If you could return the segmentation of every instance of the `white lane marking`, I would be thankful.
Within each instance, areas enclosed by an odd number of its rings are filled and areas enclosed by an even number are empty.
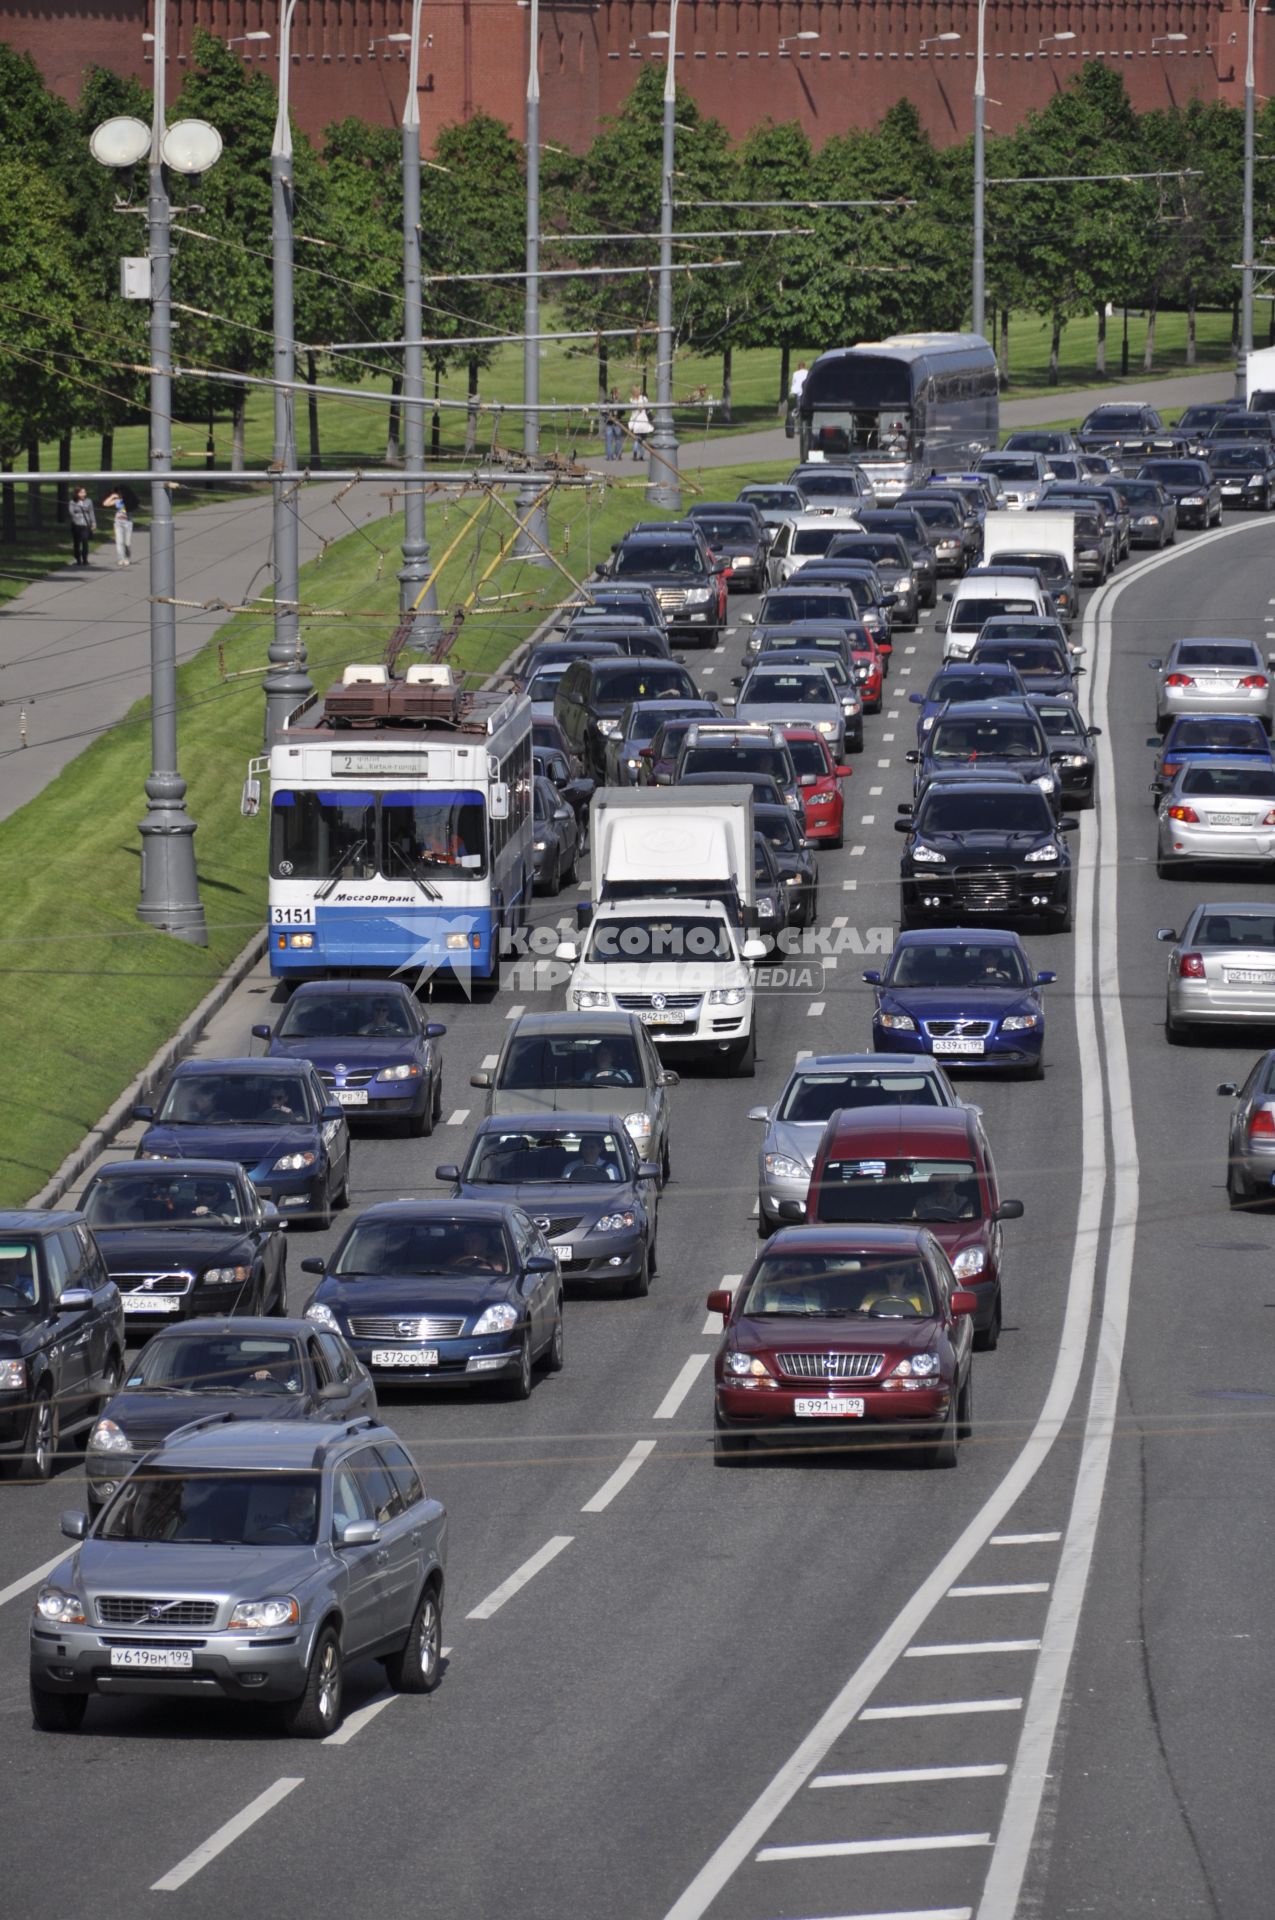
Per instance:
[[[577,884],[576,891],[580,893],[588,893],[590,889],[590,882],[586,881],[582,881]]]
[[[862,816],[860,824],[864,826],[869,826],[875,824],[875,813],[870,813]]]
[[[304,1782],[302,1777],[281,1777],[181,1861],[168,1873],[151,1885],[150,1891],[176,1891]]]
[[[720,1336],[724,1323],[721,1316],[713,1311],[706,1315],[705,1323],[701,1333],[705,1336]],[[743,1276],[739,1273],[731,1273],[722,1276],[719,1286],[720,1290],[727,1291],[733,1295]],[[754,1208],[754,1214],[758,1210],[759,1202]]]
[[[484,1056],[481,1062],[481,1068],[484,1070],[490,1070],[495,1068],[498,1063],[498,1054],[493,1053]]]
[[[991,1833],[921,1836],[904,1836],[872,1840],[818,1843],[761,1848],[756,1857],[759,1863],[785,1862],[826,1858],[934,1851],[955,1848],[991,1846]]]
[[[525,1005],[520,1003],[515,1003],[508,1008],[505,1015],[506,1020],[512,1021],[521,1017],[526,1011]]]
[[[1051,1543],[1059,1541],[1061,1537],[1061,1531],[1042,1531],[1044,1532],[993,1535],[989,1542],[990,1546],[1004,1546]]]
[[[713,675],[715,671],[714,667],[710,665],[706,665],[701,670],[701,677],[707,677]]]
[[[821,964],[824,970],[835,970],[838,965],[838,956],[823,956]]]
[[[832,1920],[972,1920],[973,1911],[969,1906],[956,1907],[898,1910],[835,1916]]]
[[[853,844],[849,850],[851,857],[860,857],[865,853],[866,849],[865,844]]]
[[[869,788],[869,793],[870,797],[878,797],[882,795],[884,790],[882,785],[874,785]],[[888,765],[888,761],[881,764]]]
[[[1023,1705],[1022,1697],[999,1697],[984,1700],[925,1703],[862,1709],[858,1717],[860,1721],[891,1720],[966,1715],[964,1714],[1020,1711]]]
[[[572,1536],[554,1536],[464,1617],[471,1620],[486,1620],[492,1617],[572,1542]]]
[[[811,1001],[806,1012],[808,1017],[819,1017],[825,1012],[825,1002],[821,1000]]]
[[[27,1574],[20,1577],[0,1590],[0,1606],[6,1604],[43,1580],[65,1559],[71,1550],[69,1545],[64,1553],[60,1553]]]
[[[846,927],[848,923],[847,916],[842,915],[833,917],[831,924],[834,929],[840,929]]]
[[[893,732],[883,732],[881,739],[883,744],[892,743],[896,737]],[[883,762],[880,764],[888,764],[888,762]]]
[[[363,1728],[391,1703],[402,1696],[392,1692],[387,1692],[374,1698],[362,1707],[349,1714],[336,1732],[324,1738],[320,1744],[338,1746],[348,1744]]]
[[[915,644],[910,644],[905,646],[903,650],[905,654],[910,655],[915,654],[917,649]]]
[[[899,669],[901,675],[908,676],[912,674],[912,668],[909,666],[904,666]]]
[[[955,1586],[948,1589],[948,1598],[977,1598],[1037,1594],[1049,1592],[1049,1583],[1045,1582]]]
[[[887,712],[886,716],[887,720],[896,721],[900,718],[900,710],[896,709],[892,709]]]
[[[685,1362],[673,1384],[653,1414],[654,1419],[668,1420],[674,1418],[691,1388],[711,1357],[707,1354],[695,1354]]]
[[[1003,1777],[1009,1769],[1004,1763],[960,1764],[948,1766],[918,1767],[828,1774],[817,1777],[810,1782],[811,1789],[938,1782],[960,1779]]]
[[[795,1055],[795,1062],[799,1063],[805,1059],[813,1057],[813,1049],[798,1049]]]
[[[445,1123],[448,1126],[462,1126],[467,1120],[471,1110],[467,1108],[460,1108],[453,1111],[448,1117]]]
[[[842,881],[842,890],[847,891],[856,891],[858,883],[856,879],[851,879]]]
[[[637,1473],[643,1463],[655,1449],[655,1440],[642,1440],[635,1443],[623,1462],[608,1478],[594,1495],[581,1508],[581,1513],[600,1513],[607,1507]]]
[[[891,761],[890,757],[878,758],[877,764],[880,769],[888,769],[891,765]]]
[[[994,1641],[915,1645],[906,1650],[904,1658],[922,1658],[993,1653],[1028,1652],[1040,1651],[1041,1642],[1039,1638]]]

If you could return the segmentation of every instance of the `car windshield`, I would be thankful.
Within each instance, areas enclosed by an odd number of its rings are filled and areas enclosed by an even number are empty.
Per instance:
[[[957,716],[940,718],[931,733],[930,751],[934,760],[952,760],[973,761],[990,756],[1001,758],[1038,758],[1045,750],[1038,725],[1031,719],[970,719]]]
[[[798,776],[809,775],[826,775],[829,771],[829,763],[826,751],[820,741],[813,739],[789,739],[788,749]]]
[[[496,1219],[434,1216],[428,1219],[365,1216],[352,1227],[329,1271],[338,1278],[490,1274],[505,1275],[511,1270],[504,1226]]]
[[[759,509],[800,509],[803,497],[796,488],[780,486],[773,487],[750,487],[744,496],[748,502]]]
[[[999,614],[1031,614],[1039,611],[1039,603],[1030,597],[985,597],[971,595],[962,597],[952,606],[951,625],[954,629],[980,631],[987,621]]]
[[[238,1335],[219,1329],[214,1335],[162,1335],[151,1340],[130,1367],[125,1383],[126,1390],[186,1391],[213,1394],[301,1394],[306,1382],[305,1364],[297,1340],[284,1336]]]
[[[645,744],[652,740],[663,723],[664,716],[659,708],[651,705],[633,706],[625,716],[622,730],[624,738],[636,744]]]
[[[875,563],[883,563],[896,567],[908,567],[911,561],[898,535],[843,535],[836,540],[830,557],[837,558],[861,557]]]
[[[779,1103],[776,1119],[787,1123],[823,1125],[838,1109],[906,1105],[945,1106],[938,1078],[930,1072],[886,1072],[867,1069],[854,1069],[795,1074]]]
[[[1105,432],[1137,431],[1145,431],[1144,419],[1138,410],[1115,407],[1101,407],[1090,414],[1086,420],[1082,431],[1087,430]]]
[[[661,760],[675,758],[686,736],[694,722],[689,720],[678,722],[664,723],[652,738],[653,757]]]
[[[519,1128],[481,1134],[461,1175],[464,1183],[511,1185],[540,1184],[604,1184],[629,1179],[623,1150],[614,1132],[604,1131],[577,1133]]]
[[[311,1471],[191,1471],[149,1466],[144,1475],[134,1475],[123,1483],[95,1530],[98,1539],[154,1543],[259,1546],[271,1544],[313,1545],[317,1541],[321,1475]]]
[[[811,623],[807,628],[799,627],[789,633],[777,633],[767,630],[759,632],[758,639],[762,654],[783,653],[794,651],[817,651],[839,656],[842,652],[847,631],[844,625],[838,626],[835,632],[821,632]],[[850,636],[852,643],[856,636],[852,629]]]
[[[933,789],[926,797],[914,823],[922,835],[938,833],[987,833],[1045,835],[1052,831],[1053,816],[1044,795],[1025,787],[1022,792],[1002,790],[977,793]]]
[[[595,696],[599,702],[610,704],[637,701],[667,693],[696,698],[696,689],[686,669],[673,663],[665,665],[656,662],[630,666],[597,674],[594,687]]]
[[[1019,949],[1011,945],[996,946],[983,943],[927,943],[900,947],[885,976],[886,985],[903,988],[1027,987],[1033,982]]]
[[[755,528],[750,515],[714,515],[694,514],[696,523],[711,544],[751,544],[755,538]]]
[[[1202,761],[1189,763],[1180,778],[1178,791],[1184,795],[1265,798],[1275,796],[1275,767],[1269,769],[1252,765],[1234,768]]]
[[[567,670],[569,662],[554,663],[539,670],[528,684],[526,689],[527,697],[533,702],[539,702],[547,705],[553,702],[558,685]]]
[[[293,997],[278,1028],[278,1038],[408,1037],[417,1031],[409,1010],[399,996],[382,993],[303,993]]]
[[[901,1158],[854,1160],[829,1159],[824,1168],[818,1203],[819,1220],[834,1222],[945,1222],[978,1219],[983,1212],[976,1167],[968,1161]]]
[[[754,673],[740,695],[740,704],[757,703],[769,705],[829,705],[834,703],[834,696],[826,674],[822,670],[806,674],[791,672]]]
[[[931,683],[926,695],[927,703],[968,703],[994,698],[1005,692],[1007,685],[1013,684],[1008,675],[1003,673],[993,675],[970,672],[940,672]]]
[[[37,1243],[34,1239],[7,1235],[0,1244],[0,1315],[27,1312],[35,1305],[38,1292],[38,1264]]]
[[[834,468],[826,472],[802,472],[799,483],[801,491],[807,498],[858,498],[861,494],[861,482],[857,473]]]
[[[991,474],[1002,480],[1025,479],[1034,480],[1040,478],[1040,461],[1036,454],[1024,453],[1018,455],[1008,454],[985,456],[980,460],[980,470]]]
[[[233,1074],[208,1073],[180,1075],[171,1083],[156,1120],[161,1124],[208,1126],[292,1126],[309,1122],[311,1115],[304,1084],[297,1075]]]
[[[1172,485],[1205,486],[1208,478],[1207,470],[1196,461],[1163,461],[1155,463],[1152,475],[1162,482]]]
[[[764,1255],[753,1275],[740,1309],[748,1317],[785,1317],[839,1319],[866,1316],[874,1318],[929,1318],[936,1314],[932,1286],[924,1263],[919,1256],[785,1253]]]
[[[1191,935],[1191,945],[1230,948],[1275,948],[1275,914],[1263,914],[1224,909],[1216,910],[1204,910]]]
[[[1173,659],[1174,666],[1215,667],[1256,667],[1259,663],[1258,650],[1250,643],[1233,643],[1209,642],[1205,643],[1184,643],[1176,649]]]
[[[799,624],[803,621],[856,620],[858,612],[858,601],[851,586],[843,590],[822,589],[818,591],[787,590],[769,595],[763,604],[759,624],[790,622]]]
[[[1063,579],[1069,570],[1062,555],[1055,552],[1045,552],[1025,550],[1016,552],[1000,552],[995,557],[995,564],[999,567],[1030,567],[1046,579],[1052,581]]]
[[[672,542],[639,541],[623,545],[615,556],[614,571],[617,576],[660,577],[683,575],[704,576],[707,571],[702,551],[696,543],[688,540]]]
[[[1008,618],[998,618],[988,622],[980,632],[979,639],[980,644],[993,640],[1042,638],[1055,640],[1061,646],[1066,644],[1063,631],[1057,621],[1048,618],[1016,616]]]
[[[782,783],[790,779],[790,764],[786,750],[762,744],[750,745],[693,746],[686,750],[681,770],[684,774],[709,773],[726,775],[753,772],[769,776]]]
[[[961,517],[957,508],[948,502],[925,499],[919,499],[912,503],[913,508],[928,528],[939,529],[952,532],[958,532],[961,525]]]
[[[1215,471],[1226,470],[1256,471],[1268,465],[1265,450],[1261,447],[1252,448],[1220,446],[1211,454],[1210,463]]]
[[[688,914],[661,919],[613,916],[593,923],[585,957],[592,964],[642,964],[672,960],[701,961],[730,961],[736,957],[726,922]]]
[[[1243,752],[1260,752],[1269,756],[1272,745],[1261,722],[1255,718],[1239,717],[1232,719],[1223,717],[1202,716],[1185,718],[1174,724],[1165,747],[1165,754],[1182,751]]]
[[[225,1176],[170,1173],[150,1177],[100,1178],[91,1185],[81,1204],[87,1220],[94,1229],[188,1225],[207,1226],[240,1225],[240,1205],[236,1184]]]
[[[516,1035],[495,1080],[498,1091],[548,1091],[595,1086],[640,1087],[645,1083],[637,1044],[629,1033],[620,1032],[612,1034],[584,1034],[577,1036]]]
[[[1121,482],[1121,492],[1131,506],[1139,508],[1153,508],[1158,506],[1162,499],[1162,491],[1157,482],[1148,480],[1130,480]]]
[[[1054,676],[1067,671],[1066,663],[1056,649],[1048,643],[1001,641],[985,641],[980,636],[979,657],[1012,667],[1023,677],[1046,675]]]
[[[788,552],[803,556],[825,556],[837,533],[836,523],[828,522],[819,527],[793,527]]]

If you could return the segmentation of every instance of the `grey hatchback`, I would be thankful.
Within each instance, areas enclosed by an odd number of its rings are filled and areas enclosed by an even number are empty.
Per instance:
[[[344,1665],[355,1658],[379,1658],[396,1691],[430,1693],[440,1680],[446,1514],[440,1503],[427,1497],[410,1457],[393,1432],[368,1416],[337,1424],[243,1421],[219,1414],[181,1428],[141,1461],[92,1527],[84,1513],[62,1513],[62,1532],[80,1543],[37,1590],[30,1635],[30,1696],[34,1725],[45,1731],[74,1731],[82,1723],[90,1694],[277,1702],[288,1734],[317,1739],[331,1735],[342,1721]]]

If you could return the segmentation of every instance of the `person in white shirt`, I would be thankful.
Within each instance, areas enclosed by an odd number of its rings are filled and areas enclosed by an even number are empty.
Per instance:
[[[800,398],[808,376],[808,369],[806,363],[801,361],[791,376],[789,395],[790,403],[795,406]]]

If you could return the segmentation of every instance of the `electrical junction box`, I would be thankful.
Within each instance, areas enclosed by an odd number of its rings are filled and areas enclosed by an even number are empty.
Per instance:
[[[127,300],[148,301],[151,297],[151,263],[148,256],[122,258],[120,264],[121,271],[120,284],[121,297]]]

